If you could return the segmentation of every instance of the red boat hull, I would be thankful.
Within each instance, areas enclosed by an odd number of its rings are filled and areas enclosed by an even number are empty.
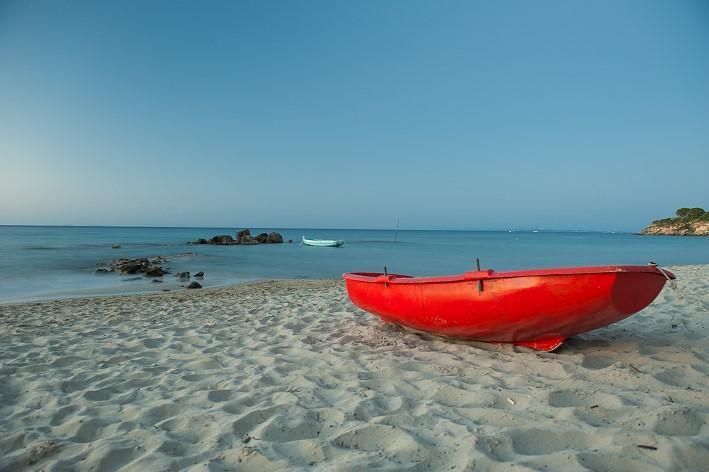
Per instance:
[[[457,338],[502,343],[512,343],[546,351],[555,350],[568,337],[605,326],[623,319],[643,309],[655,299],[668,279],[675,279],[671,272],[652,266],[613,266],[554,269],[498,273],[491,270],[471,272],[457,276],[416,278],[403,275],[371,273],[347,273],[343,275],[351,302],[364,310],[380,316],[384,321],[396,323],[417,330]]]

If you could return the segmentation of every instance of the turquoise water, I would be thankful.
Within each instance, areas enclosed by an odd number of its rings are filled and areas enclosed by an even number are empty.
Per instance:
[[[219,234],[235,234],[235,228],[140,228],[118,227],[40,227],[0,226],[0,302],[55,298],[96,294],[125,293],[178,288],[171,275],[165,276],[163,284],[114,274],[94,275],[97,263],[120,257],[180,256],[166,265],[173,271],[204,271],[207,275],[201,283],[208,287],[267,278],[335,278],[348,271],[382,271],[385,264],[391,272],[418,275],[435,275],[465,272],[474,267],[476,256],[481,259],[483,267],[498,270],[587,265],[628,264],[644,264],[652,260],[664,265],[709,263],[709,238],[642,236],[629,234],[584,232],[400,231],[395,243],[394,231],[252,228],[252,234],[276,230],[296,243],[252,246],[190,246],[187,241]],[[347,243],[341,248],[313,248],[299,245],[302,234],[312,238],[343,239]],[[121,244],[121,249],[111,249],[112,244]]]

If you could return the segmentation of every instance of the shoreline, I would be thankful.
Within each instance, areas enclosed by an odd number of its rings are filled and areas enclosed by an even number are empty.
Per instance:
[[[507,345],[457,341],[413,332],[385,323],[349,304],[342,280],[272,280],[190,291],[69,299],[0,306],[0,470],[18,470],[126,468],[130,470],[199,469],[279,470],[283,468],[357,470],[365,468],[470,470],[513,469],[698,470],[709,461],[709,322],[709,265],[670,266],[678,277],[678,291],[666,287],[650,307],[618,323],[569,339],[557,353],[543,353]]]
[[[273,282],[328,281],[342,281],[342,277],[336,278],[259,278],[243,279],[237,282],[233,280],[203,287],[199,289],[186,289],[183,282],[168,282],[159,289],[141,284],[135,287],[142,287],[126,291],[121,287],[112,287],[111,289],[99,288],[85,289],[88,293],[82,294],[81,291],[70,290],[51,296],[44,296],[30,297],[23,299],[16,299],[0,300],[0,308],[28,304],[38,304],[69,300],[82,300],[103,299],[113,297],[134,297],[154,295],[161,295],[182,294],[190,292],[208,292],[216,290],[222,290],[245,285]],[[709,264],[684,264],[682,265],[661,266],[670,270],[685,267],[709,267]],[[170,276],[166,277],[171,280]]]
[[[36,297],[29,297],[25,299],[16,299],[0,300],[0,308],[10,306],[48,303],[69,300],[82,300],[103,299],[113,297],[135,297],[153,295],[164,295],[177,294],[189,292],[204,292],[263,282],[287,280],[337,280],[335,279],[285,279],[269,278],[259,279],[256,278],[252,279],[244,279],[238,282],[228,281],[223,284],[219,284],[207,286],[200,289],[187,289],[178,282],[166,283],[163,287],[170,287],[168,292],[162,289],[155,289],[147,288],[125,291],[120,287],[113,287],[112,289],[96,288],[85,289],[91,293],[81,294],[81,292],[73,291],[60,292],[64,295],[59,295],[51,297],[40,296]]]

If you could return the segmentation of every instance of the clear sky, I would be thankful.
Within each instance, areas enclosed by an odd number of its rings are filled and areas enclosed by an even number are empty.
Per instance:
[[[14,1],[0,0],[0,224],[71,224],[102,225],[390,228],[398,216],[403,228],[487,229],[537,227],[567,229],[635,230],[681,206],[709,206],[709,1],[688,1],[322,1]]]

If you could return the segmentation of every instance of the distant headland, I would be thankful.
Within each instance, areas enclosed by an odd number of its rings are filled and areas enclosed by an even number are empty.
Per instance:
[[[691,236],[709,236],[709,213],[702,208],[679,208],[676,212],[676,218],[667,218],[653,221],[649,226],[641,230],[640,234],[647,235],[668,235]]]

